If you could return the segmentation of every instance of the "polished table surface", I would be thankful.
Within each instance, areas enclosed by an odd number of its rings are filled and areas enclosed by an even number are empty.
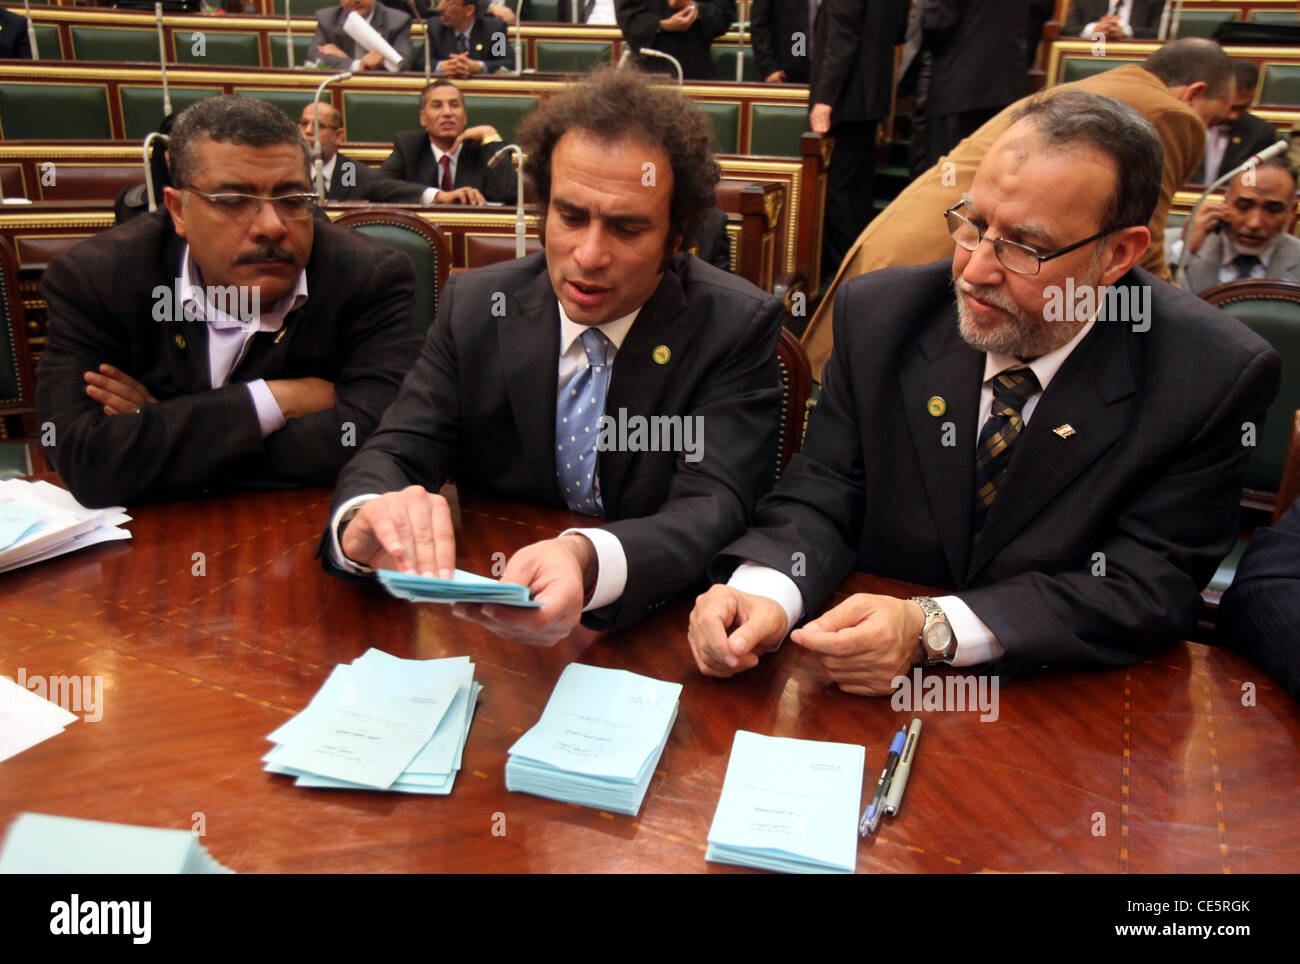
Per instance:
[[[1129,669],[1045,674],[1003,682],[996,721],[981,722],[979,711],[896,711],[889,700],[849,696],[820,682],[815,658],[791,643],[731,681],[701,677],[684,639],[691,598],[680,599],[634,630],[607,638],[581,631],[553,648],[532,648],[500,640],[438,605],[415,605],[324,575],[313,556],[328,507],[327,491],[249,493],[135,509],[131,538],[0,576],[0,674],[102,676],[104,713],[0,764],[0,833],[23,810],[188,830],[202,820],[205,846],[220,862],[240,872],[716,872],[736,869],[705,862],[704,851],[735,731],[865,744],[864,804],[895,730],[915,714],[926,721],[902,812],[859,849],[858,872],[1283,872],[1300,870],[1300,706],[1241,657],[1196,644],[1181,644]],[[371,645],[408,659],[470,654],[484,688],[451,796],[304,789],[260,769],[266,735],[306,704],[335,664],[350,661]],[[630,818],[505,790],[506,750],[538,718],[562,669],[573,661],[626,669],[683,684],[681,710],[639,815]],[[458,512],[460,566],[486,574],[495,554],[559,532],[578,516],[463,497]],[[856,574],[844,589],[905,593],[903,585]]]

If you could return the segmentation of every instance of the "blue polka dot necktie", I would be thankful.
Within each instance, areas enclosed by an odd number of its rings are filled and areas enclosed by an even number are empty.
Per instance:
[[[575,373],[561,386],[556,415],[556,455],[557,477],[562,497],[570,509],[592,515],[603,515],[603,507],[595,477],[600,419],[604,411],[611,367],[607,362],[610,340],[596,328],[587,328],[580,337],[589,364]]]
[[[1040,390],[1039,380],[1030,368],[1019,368],[1000,373],[991,380],[994,396],[989,416],[982,427],[977,448],[976,473],[976,488],[972,526],[972,540],[978,541],[988,514],[1013,453],[1013,447],[1024,426],[1022,410],[1028,399]]]

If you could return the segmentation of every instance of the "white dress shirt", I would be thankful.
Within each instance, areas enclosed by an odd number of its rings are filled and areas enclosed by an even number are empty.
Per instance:
[[[322,175],[325,191],[328,192],[332,185],[332,179],[336,164],[338,155],[337,152],[322,166]]]
[[[440,185],[442,181],[442,156],[450,157],[450,177],[454,186],[458,167],[459,156],[465,143],[457,144],[454,150],[450,152],[443,151],[430,137],[430,145],[434,155],[436,176]],[[442,189],[439,187],[426,188],[421,197],[420,203],[427,205],[434,204],[437,193]]]
[[[947,617],[958,645],[952,666],[976,665],[1000,657],[1005,650],[993,633],[957,595],[946,595],[935,599]],[[1063,346],[1028,363],[1011,356],[987,353],[977,426],[982,427],[990,415],[993,401],[992,378],[1010,368],[1028,367],[1034,372],[1044,393],[1065,360],[1096,323],[1094,319],[1084,325],[1074,338]],[[751,562],[744,562],[734,572],[727,584],[740,591],[769,598],[780,604],[787,614],[787,635],[805,611],[802,594],[791,577],[778,570]],[[1024,423],[1028,424],[1041,396],[1041,391],[1030,397],[1022,407],[1021,416]],[[978,429],[973,435],[978,449]]]
[[[1130,22],[1132,7],[1132,0],[1121,0],[1114,14],[1118,16],[1125,37],[1133,38],[1133,31]],[[1089,40],[1097,30],[1098,20],[1085,25],[1079,36]],[[1112,5],[1108,5],[1109,10]]]
[[[208,343],[210,387],[215,389],[224,386],[246,352],[248,344],[255,333],[280,331],[286,314],[305,303],[308,295],[305,271],[300,271],[294,289],[269,309],[261,310],[256,317],[245,321],[217,308],[210,301],[200,272],[187,243],[181,256],[181,271],[178,282],[185,316],[204,320],[208,329]],[[286,420],[264,379],[257,379],[246,384],[256,410],[263,438],[285,426]],[[239,312],[241,305],[228,306]]]

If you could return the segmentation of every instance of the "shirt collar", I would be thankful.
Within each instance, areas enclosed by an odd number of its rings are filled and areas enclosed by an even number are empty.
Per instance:
[[[1024,367],[1030,368],[1038,379],[1041,390],[1045,391],[1049,383],[1074,349],[1087,335],[1096,323],[1095,318],[1085,324],[1075,336],[1064,345],[1027,363],[1013,356],[1000,353],[987,352],[984,377],[986,383],[996,375],[1009,369]]]
[[[1283,231],[1280,231],[1261,248],[1257,251],[1247,252],[1239,249],[1225,226],[1223,235],[1225,242],[1221,247],[1221,264],[1225,266],[1233,263],[1238,255],[1252,254],[1259,258],[1261,265],[1267,270],[1273,254],[1281,240]]]
[[[328,162],[324,162],[322,169],[322,176],[326,185],[332,185],[332,179],[338,156],[337,150]]]
[[[622,317],[595,327],[609,339],[616,352],[619,348],[642,309],[639,307],[632,312]],[[561,303],[559,307],[561,333],[560,354],[565,354],[587,329],[592,326],[581,325],[569,319]]]
[[[305,270],[300,271],[294,289],[270,308],[262,308],[256,320],[247,322],[213,306],[207,297],[200,269],[192,258],[190,247],[187,242],[182,253],[179,286],[183,305],[192,306],[192,311],[212,329],[247,328],[263,331],[275,331],[280,329],[288,313],[304,304],[308,296],[308,290]],[[237,310],[241,301],[237,298],[234,306]]]
[[[429,142],[433,151],[436,165],[441,163],[441,159],[444,155],[449,156],[454,164],[458,163],[458,159],[465,142],[458,143],[452,151],[442,151],[430,136]]]

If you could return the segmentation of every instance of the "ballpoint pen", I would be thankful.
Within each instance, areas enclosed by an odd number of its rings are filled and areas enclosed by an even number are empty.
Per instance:
[[[883,802],[906,740],[907,728],[902,726],[892,741],[885,765],[879,778],[871,800],[863,814],[859,827],[860,836],[875,832],[883,811]]]

